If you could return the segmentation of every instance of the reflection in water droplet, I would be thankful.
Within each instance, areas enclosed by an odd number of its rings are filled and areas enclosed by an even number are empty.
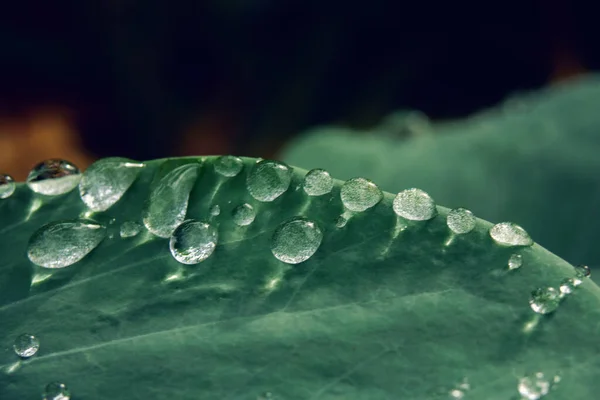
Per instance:
[[[218,230],[206,222],[187,220],[175,229],[169,243],[171,253],[176,260],[183,264],[191,265],[199,263],[207,259],[214,251],[218,241]]]
[[[341,215],[336,219],[335,223],[337,228],[341,228],[345,227],[348,221],[348,220],[345,215]]]
[[[60,195],[68,192],[75,188],[79,182],[81,175],[79,169],[73,164],[67,161],[58,159],[49,159],[38,164],[31,170],[27,178],[27,184],[32,191],[45,195],[51,196]]]
[[[42,227],[31,236],[28,245],[28,258],[34,263],[42,267],[49,268],[62,268],[71,265],[85,257],[89,253],[100,244],[106,234],[106,228],[103,226],[92,221],[80,220],[74,220],[70,221],[61,221],[48,224]]]
[[[341,189],[340,196],[345,208],[351,211],[361,212],[373,207],[381,201],[383,197],[383,194],[376,184],[364,178],[354,178],[345,182]]]
[[[223,176],[228,177],[233,177],[239,174],[243,167],[243,162],[241,158],[229,155],[227,156],[222,156],[216,159],[214,163],[214,168],[216,172]]]
[[[589,277],[591,276],[591,268],[590,270],[589,266],[585,265],[581,264],[583,265],[578,265],[574,267],[576,272],[576,276],[580,278]]]
[[[64,383],[56,382],[52,382],[47,385],[44,392],[43,400],[70,400],[71,396],[70,392],[67,387]]]
[[[551,384],[549,380],[545,378],[543,373],[539,372],[533,375],[520,378],[518,384],[518,391],[521,396],[525,399],[530,400],[537,400],[548,394]]]
[[[219,205],[213,205],[210,209],[209,211],[211,216],[216,216],[220,215],[221,210]]]
[[[233,209],[232,214],[232,218],[235,224],[241,226],[245,226],[250,224],[254,221],[255,217],[255,212],[253,208],[250,204],[245,203]]]
[[[316,223],[301,217],[295,217],[281,224],[275,231],[272,237],[271,244],[271,250],[275,257],[281,261],[290,264],[297,264],[310,258],[318,249],[322,241],[323,235]]]
[[[552,287],[548,287],[544,288],[539,288],[532,292],[531,297],[529,303],[533,311],[540,314],[548,314],[553,312],[557,309],[560,304],[561,298],[559,291]]]
[[[469,210],[462,208],[458,208],[450,211],[447,216],[447,225],[451,231],[457,234],[465,234],[472,231],[476,225],[476,219],[473,213]]]
[[[307,173],[305,177],[302,185],[304,190],[308,195],[313,196],[319,196],[324,195],[331,192],[334,183],[333,180],[328,172],[322,169],[313,169]]]
[[[290,167],[282,163],[268,160],[263,160],[254,165],[247,179],[247,188],[250,194],[257,200],[263,202],[269,202],[274,200],[287,191],[291,182],[292,175],[292,171]]]
[[[34,335],[28,334],[20,334],[16,339],[13,345],[13,349],[17,355],[23,358],[27,358],[31,357],[36,354],[40,347],[40,343],[38,339]]]
[[[126,221],[121,225],[120,230],[120,237],[122,238],[126,238],[133,237],[137,235],[138,235],[142,228],[143,227],[139,224],[135,222],[131,221]]]
[[[519,269],[522,265],[522,256],[519,254],[517,254],[516,253],[511,255],[508,262],[508,266],[509,270]]]
[[[575,289],[578,286],[582,283],[581,279],[577,278],[565,278],[561,283],[559,289],[562,295],[567,295],[572,293]]]
[[[119,201],[136,179],[142,169],[146,165],[124,158],[113,157],[99,160],[92,164],[83,174],[79,183],[79,190],[81,198],[88,208],[94,211],[105,211]]]
[[[12,176],[5,174],[0,174],[0,199],[5,199],[11,196],[14,192],[16,188],[16,184],[13,179]]]
[[[490,235],[494,241],[501,245],[510,246],[531,246],[533,242],[529,235],[522,227],[510,222],[504,222],[495,225],[489,230]]]
[[[451,399],[464,399],[466,394],[470,389],[471,388],[466,378],[462,382],[449,392],[449,395]]]
[[[393,202],[393,209],[397,215],[408,220],[421,221],[429,220],[437,215],[437,211],[434,200],[425,192],[419,189],[413,188],[399,192]]]

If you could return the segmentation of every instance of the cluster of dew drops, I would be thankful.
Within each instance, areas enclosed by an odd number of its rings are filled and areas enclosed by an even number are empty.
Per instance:
[[[180,263],[189,265],[201,263],[212,255],[218,243],[218,229],[209,222],[185,219],[189,194],[198,175],[199,164],[193,163],[176,168],[163,177],[151,190],[148,204],[143,214],[143,224],[147,230],[159,237],[168,238],[171,255]],[[32,191],[45,196],[55,196],[67,193],[79,186],[80,198],[91,212],[103,212],[119,201],[136,179],[145,164],[122,158],[108,158],[97,161],[82,174],[73,163],[58,159],[47,160],[35,166],[27,177],[27,185]],[[75,220],[53,222],[42,227],[31,236],[28,246],[28,257],[34,264],[46,268],[64,268],[81,260],[102,242],[106,235],[106,226],[87,218]],[[322,242],[323,234],[317,223],[299,215],[282,223],[274,230],[271,240],[271,249],[273,256],[284,263],[297,264],[306,261],[316,253]],[[246,179],[246,187],[250,195],[259,202],[272,202],[288,190],[292,180],[292,169],[284,163],[270,160],[259,160],[252,168]],[[339,194],[345,210],[337,220],[336,226],[341,229],[353,215],[369,210],[383,200],[383,193],[376,184],[365,178],[354,178],[344,182]],[[400,220],[409,221],[428,221],[438,214],[436,204],[429,194],[419,189],[411,188],[398,193],[393,201],[393,210]],[[537,314],[549,314],[556,310],[562,300],[574,291],[590,273],[589,267],[579,266],[573,276],[561,282],[558,289],[551,287],[534,289],[530,299],[530,307]],[[492,239],[502,246],[530,246],[534,243],[525,230],[514,223],[504,222],[495,225],[488,231]],[[541,399],[559,379],[548,379],[540,372],[520,378],[517,389],[523,399]],[[326,170],[314,169],[306,174],[301,185],[307,196],[322,196],[331,193],[335,182]],[[446,221],[452,237],[469,233],[476,227],[476,219],[472,212],[462,207],[448,212]],[[233,156],[221,156],[213,163],[214,171],[225,179],[237,176],[244,168],[243,159]],[[33,357],[40,349],[40,340],[35,336],[28,333],[17,337],[13,346],[16,354],[23,359]],[[253,224],[257,213],[252,205],[244,203],[234,207],[231,213],[232,221],[241,228]],[[70,400],[70,391],[63,382],[51,382],[45,389],[43,397],[47,400]],[[0,179],[0,199],[8,199],[15,191],[16,185],[11,175],[1,174]],[[136,237],[143,229],[143,225],[133,221],[124,221],[120,227],[120,238]],[[511,255],[507,263],[507,271],[517,270],[523,263],[522,255],[516,253]],[[471,386],[463,383],[450,391],[450,398],[463,398]],[[208,213],[214,217],[220,214],[220,207],[213,204]],[[64,245],[69,245],[69,251],[64,251]]]

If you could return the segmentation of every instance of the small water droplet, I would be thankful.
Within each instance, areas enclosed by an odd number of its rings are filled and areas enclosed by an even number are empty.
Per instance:
[[[273,400],[275,399],[271,392],[265,392],[261,394],[257,397],[257,400]]]
[[[63,221],[53,222],[43,226],[34,233],[31,237],[28,244],[28,258],[35,264],[47,268],[61,268],[69,266],[75,263],[83,258],[99,245],[106,235],[106,228],[103,226],[92,221],[82,220],[74,220],[70,221]]]
[[[233,177],[239,174],[243,168],[243,162],[241,158],[234,156],[229,155],[223,156],[217,158],[214,163],[214,168],[216,172],[223,176],[228,177]]]
[[[70,400],[71,396],[70,391],[64,383],[58,382],[51,382],[45,388],[43,396],[43,400]]]
[[[30,358],[38,352],[40,345],[39,339],[33,335],[29,334],[20,334],[16,339],[13,345],[13,349],[18,356],[24,358]]]
[[[548,287],[544,288],[539,288],[535,290],[531,293],[531,297],[529,302],[530,306],[534,312],[541,314],[548,314],[553,312],[557,309],[560,304],[561,298],[559,291],[552,287]]]
[[[11,196],[14,192],[16,188],[16,184],[11,176],[7,174],[0,174],[0,199],[5,199]]]
[[[268,160],[263,160],[254,165],[247,179],[247,188],[252,197],[261,202],[269,202],[274,200],[287,191],[291,182],[292,175],[292,171],[290,167],[282,163]]]
[[[245,203],[233,209],[232,214],[232,218],[235,224],[242,226],[246,226],[250,224],[254,221],[255,217],[255,212],[253,207],[249,204]]]
[[[458,208],[450,211],[447,216],[447,225],[451,231],[457,234],[465,234],[471,232],[475,228],[476,224],[476,219],[473,213],[469,210],[462,208]]]
[[[466,393],[469,391],[471,387],[466,378],[464,380],[449,392],[450,398],[453,399],[461,399],[465,398]]]
[[[576,276],[582,279],[586,277],[590,277],[591,275],[591,270],[589,267],[589,266],[581,264],[574,267],[576,272]]]
[[[211,216],[216,216],[220,215],[221,210],[219,205],[213,205],[210,209],[209,211]]]
[[[307,173],[305,177],[302,185],[305,192],[310,196],[319,196],[324,195],[331,192],[334,184],[333,180],[328,172],[322,169],[313,169]]]
[[[32,191],[45,195],[52,196],[60,195],[69,192],[77,186],[81,177],[79,169],[73,164],[67,161],[59,159],[49,159],[38,164],[31,170],[27,178],[27,184]]]
[[[419,221],[423,221],[431,219],[437,215],[437,210],[434,200],[425,192],[416,188],[412,188],[399,192],[393,202],[393,209],[397,215],[408,220]]]
[[[271,249],[274,256],[281,261],[290,264],[297,264],[310,258],[318,249],[322,241],[323,235],[320,229],[315,222],[309,220],[301,217],[295,217],[279,225],[272,236],[271,245]]]
[[[489,230],[490,235],[494,241],[501,245],[510,246],[532,246],[533,241],[525,230],[520,226],[510,222],[504,222],[495,225]]]
[[[536,374],[520,378],[518,384],[518,391],[521,396],[528,400],[538,400],[544,396],[549,392],[551,385],[548,379],[545,378],[543,373],[539,372]]]
[[[79,183],[79,187],[80,197],[87,207],[94,211],[105,211],[119,201],[136,179],[142,169],[146,165],[124,158],[113,157],[99,160],[92,164],[83,174]]]
[[[345,227],[348,221],[348,220],[345,215],[341,215],[336,219],[335,223],[337,228],[341,228]]]
[[[509,270],[512,270],[517,269],[521,267],[523,262],[522,257],[520,254],[514,254],[510,255],[508,262],[508,266]]]
[[[126,238],[133,237],[137,235],[138,235],[142,228],[142,226],[136,222],[130,221],[126,221],[121,225],[120,230],[120,237],[122,238]]]
[[[187,220],[175,229],[169,243],[171,253],[176,260],[180,263],[190,265],[199,263],[207,259],[214,251],[218,241],[218,230],[209,224],[201,221]]]
[[[362,212],[377,205],[382,200],[383,196],[382,192],[374,182],[364,178],[354,178],[345,182],[341,189],[340,194],[341,199],[346,209],[357,212]]]
[[[562,295],[566,295],[570,294],[574,291],[577,286],[579,286],[582,282],[580,279],[576,278],[565,278],[561,283],[559,289]]]

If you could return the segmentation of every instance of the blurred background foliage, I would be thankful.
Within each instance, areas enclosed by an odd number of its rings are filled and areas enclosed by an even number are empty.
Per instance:
[[[419,110],[434,121],[464,117],[501,101],[512,93],[535,89],[600,67],[600,54],[596,40],[600,34],[591,3],[561,0],[460,3],[371,1],[367,2],[243,0],[164,1],[150,0],[61,0],[50,2],[26,0],[2,4],[0,23],[0,169],[23,181],[33,163],[48,157],[67,158],[83,168],[99,157],[116,155],[139,159],[195,154],[234,154],[272,158],[293,136],[313,126],[332,123],[363,129],[373,125],[395,110]]]

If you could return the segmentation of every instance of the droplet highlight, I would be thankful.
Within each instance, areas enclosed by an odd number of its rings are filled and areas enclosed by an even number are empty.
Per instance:
[[[525,230],[518,225],[510,222],[505,222],[494,225],[489,231],[490,235],[495,242],[501,245],[508,246],[529,246],[533,245],[533,241]]]
[[[263,160],[254,165],[247,179],[246,185],[248,190],[252,197],[261,202],[271,202],[287,191],[290,185],[292,176],[292,169],[288,166],[279,162],[267,160]]]
[[[14,192],[16,188],[16,184],[14,180],[11,175],[5,174],[0,174],[0,199],[5,199],[11,196]]]
[[[271,251],[276,258],[281,261],[290,264],[296,264],[308,260],[318,249],[322,241],[323,235],[320,229],[316,223],[302,217],[295,217],[279,225],[272,236],[271,243]]]
[[[38,338],[33,335],[29,334],[20,334],[15,340],[13,347],[14,350],[17,355],[22,358],[29,358],[35,355],[38,351],[40,347],[40,342]]]
[[[431,219],[437,215],[437,211],[435,203],[428,193],[416,188],[412,188],[399,192],[393,202],[393,209],[397,215],[405,219],[415,221],[423,221]]]
[[[233,177],[238,175],[242,171],[243,167],[243,162],[241,158],[234,156],[228,155],[226,156],[222,156],[217,158],[214,163],[214,168],[217,173],[223,176],[228,177]]]
[[[529,303],[532,310],[539,314],[548,314],[553,312],[559,307],[561,299],[560,292],[552,287],[547,287],[545,288],[539,288],[533,291],[531,295]]]
[[[189,220],[184,222],[176,228],[170,239],[169,245],[171,253],[178,262],[189,265],[200,263],[212,255],[218,242],[218,232],[216,228],[205,222]]]
[[[573,293],[578,286],[582,283],[582,280],[576,277],[574,278],[567,278],[562,281],[559,287],[559,289],[562,295],[567,295]]]
[[[49,159],[37,164],[30,172],[27,178],[27,185],[34,192],[49,196],[54,196],[63,194],[71,191],[77,186],[81,178],[80,170],[73,164],[65,160],[57,159]]]
[[[65,384],[60,382],[52,382],[47,385],[44,391],[43,400],[70,400],[71,394],[69,390]]]
[[[508,268],[509,270],[513,270],[517,269],[521,267],[523,263],[523,260],[521,255],[515,253],[510,256],[508,262]]]
[[[239,226],[245,226],[249,225],[254,221],[256,214],[254,208],[249,204],[245,203],[233,209],[232,214],[232,218],[235,224]]]
[[[532,375],[523,377],[519,379],[518,386],[518,391],[521,396],[525,399],[530,400],[538,400],[544,396],[548,394],[551,386],[551,382],[545,377],[543,373],[538,372]]]
[[[302,185],[305,192],[310,196],[321,196],[330,193],[333,187],[334,183],[332,178],[328,172],[322,169],[313,169],[307,173],[305,177]]]
[[[450,211],[447,216],[447,225],[452,232],[456,234],[465,234],[471,232],[475,228],[476,224],[476,219],[474,215],[470,210],[463,208],[457,208]]]
[[[213,205],[210,209],[209,211],[211,216],[216,216],[220,215],[221,211],[220,206],[218,205]]]
[[[358,212],[362,212],[375,206],[382,200],[383,194],[376,184],[367,179],[358,177],[348,180],[343,185],[340,192],[341,200],[347,210]]]
[[[120,230],[120,237],[123,238],[128,238],[136,236],[141,232],[142,228],[142,226],[136,222],[130,221],[126,221],[121,225]]]

